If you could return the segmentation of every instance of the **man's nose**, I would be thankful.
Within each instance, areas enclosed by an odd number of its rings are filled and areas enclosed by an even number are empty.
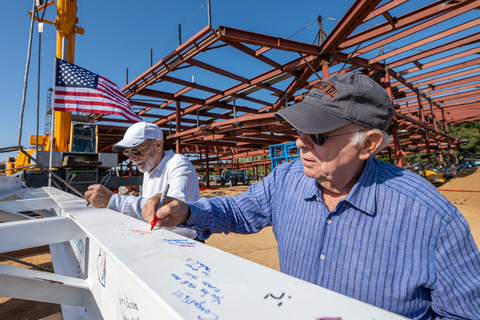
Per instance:
[[[313,141],[311,141],[311,139],[308,134],[303,133],[297,138],[296,142],[296,146],[299,148],[306,148],[311,149],[313,146]]]

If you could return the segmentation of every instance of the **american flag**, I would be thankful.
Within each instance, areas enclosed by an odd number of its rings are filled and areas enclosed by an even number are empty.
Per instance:
[[[134,113],[131,103],[114,83],[107,79],[66,61],[56,58],[55,69],[55,102],[54,107],[55,111],[70,111],[120,115],[132,122],[144,121],[138,115]]]

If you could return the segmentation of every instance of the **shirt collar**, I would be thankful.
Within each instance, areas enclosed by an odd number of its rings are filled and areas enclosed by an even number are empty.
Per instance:
[[[150,172],[149,173],[150,175],[154,174],[157,170],[163,171],[163,169],[168,161],[173,155],[173,150],[169,150],[165,152],[165,153],[159,164]]]
[[[312,178],[308,178],[305,189],[304,194],[304,200],[309,200],[313,198],[316,199],[318,196],[321,200],[322,198],[322,194],[321,187],[316,180]]]
[[[367,161],[360,177],[348,195],[343,201],[346,201],[360,210],[369,215],[374,216],[376,211],[376,188],[377,174],[378,176],[376,161],[378,161],[371,156]],[[317,197],[322,198],[322,188],[315,179],[309,178],[305,188],[304,196],[304,200],[310,200]]]
[[[349,194],[344,200],[348,202],[360,210],[369,215],[374,216],[376,212],[376,200],[377,178],[378,175],[376,159],[373,156],[367,159],[364,169],[360,177],[352,189]]]

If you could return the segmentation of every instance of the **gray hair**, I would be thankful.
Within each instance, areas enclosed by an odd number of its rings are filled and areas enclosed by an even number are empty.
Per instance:
[[[362,126],[360,126],[362,130],[357,131],[354,135],[351,141],[351,143],[355,146],[359,146],[365,143],[367,136],[367,132],[370,131],[375,131],[381,133],[383,137],[383,140],[381,144],[376,148],[372,154],[372,156],[376,155],[377,154],[387,146],[390,142],[390,136],[384,131],[377,129],[370,129],[366,127]]]

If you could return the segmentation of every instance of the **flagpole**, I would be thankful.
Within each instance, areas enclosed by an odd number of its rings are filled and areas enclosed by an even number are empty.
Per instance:
[[[55,84],[56,78],[56,68],[57,60],[58,59],[54,58],[54,69],[53,76],[54,74],[53,93],[53,104],[51,107],[51,126],[50,135],[51,141],[50,145],[49,166],[49,171],[50,169],[49,176],[48,186],[50,189],[51,185],[52,176],[51,174],[52,166],[52,162],[54,143],[53,139],[54,133],[54,129],[55,113],[54,109],[55,105],[55,92],[56,88]]]
[[[50,173],[52,169],[52,164],[53,148],[54,144],[53,143],[53,134],[55,117],[54,114],[54,104],[51,108],[51,126],[50,135],[51,139],[50,150],[49,163],[49,167]],[[51,185],[52,176],[49,172],[49,179],[48,186],[50,189]],[[54,93],[55,91],[55,85],[54,87]]]

